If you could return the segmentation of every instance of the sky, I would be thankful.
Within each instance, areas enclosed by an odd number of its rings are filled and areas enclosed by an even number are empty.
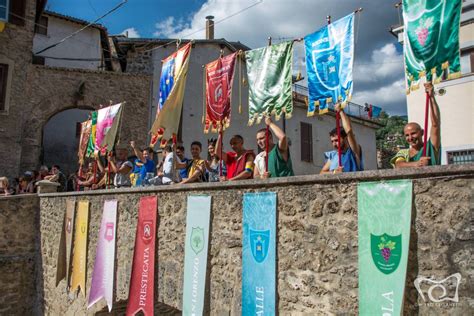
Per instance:
[[[215,18],[215,38],[224,38],[229,41],[239,41],[251,48],[257,48],[267,45],[268,37],[272,37],[274,43],[289,39],[298,38],[314,32],[326,24],[326,16],[331,15],[333,20],[343,17],[361,6],[364,11],[356,16],[355,31],[356,43],[354,69],[354,88],[353,101],[360,104],[369,103],[380,107],[392,115],[406,115],[406,102],[402,47],[389,31],[391,26],[400,24],[399,15],[395,5],[399,0],[128,0],[122,7],[98,22],[106,27],[111,35],[127,32],[129,37],[153,38],[205,38],[205,17],[212,14]],[[107,12],[124,0],[49,0],[46,9],[90,21],[92,21]],[[303,64],[303,46],[296,45],[295,57],[298,64]]]

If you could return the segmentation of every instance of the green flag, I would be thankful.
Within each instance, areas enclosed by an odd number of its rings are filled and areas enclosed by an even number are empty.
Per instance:
[[[256,118],[258,124],[265,115],[275,115],[277,121],[284,112],[286,118],[290,118],[293,110],[292,93],[292,53],[293,41],[290,41],[245,52],[249,86],[249,126],[251,126]]]
[[[426,76],[427,80],[438,82],[442,79],[445,70],[449,79],[461,76],[459,49],[459,35],[461,8],[462,0],[403,0],[404,34],[404,45],[405,67],[407,83],[407,93],[418,88],[420,78]]]
[[[404,294],[410,236],[412,193],[412,180],[397,180],[377,183],[362,183],[358,185],[358,222],[359,306],[359,315],[401,315]]]
[[[98,113],[99,112],[95,111],[91,113],[91,116],[92,124],[91,131],[89,141],[86,153],[86,157],[92,157],[94,156],[95,146],[96,133],[97,117]]]

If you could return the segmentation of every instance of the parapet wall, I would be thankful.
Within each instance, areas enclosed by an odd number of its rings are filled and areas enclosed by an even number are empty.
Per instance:
[[[157,261],[155,287],[156,301],[179,310],[182,302],[186,201],[188,194],[207,194],[212,195],[210,243],[206,300],[207,312],[211,314],[241,315],[242,194],[246,192],[272,191],[277,193],[278,230],[277,251],[277,305],[281,314],[293,313],[324,314],[357,314],[358,306],[357,223],[357,184],[362,181],[385,181],[390,179],[411,178],[413,182],[412,230],[404,310],[404,314],[473,314],[473,261],[474,246],[471,223],[473,206],[472,197],[474,186],[474,165],[424,168],[418,170],[392,171],[372,171],[334,176],[302,176],[262,181],[249,180],[237,183],[178,185],[159,188],[142,188],[79,193],[47,194],[40,196],[40,222],[41,258],[38,262],[42,271],[37,280],[39,300],[44,302],[44,313],[50,315],[86,313],[86,301],[83,296],[73,299],[67,295],[65,280],[55,287],[56,263],[64,211],[68,199],[90,201],[90,215],[86,287],[89,291],[103,204],[106,199],[117,199],[119,203],[116,256],[115,301],[123,305],[128,296],[139,198],[146,195],[158,195]],[[439,281],[458,271],[462,277],[459,292],[459,302],[450,304],[431,304],[422,300],[412,282],[419,276],[434,277]],[[91,314],[104,309],[106,303],[102,301],[87,312]]]

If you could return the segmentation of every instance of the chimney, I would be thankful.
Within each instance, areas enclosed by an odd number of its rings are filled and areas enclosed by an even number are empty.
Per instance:
[[[214,20],[214,16],[210,15],[208,16],[206,16],[206,39],[209,40],[213,40],[214,38],[214,23],[213,18]]]

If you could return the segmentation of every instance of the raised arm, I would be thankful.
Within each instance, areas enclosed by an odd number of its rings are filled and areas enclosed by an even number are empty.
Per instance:
[[[94,154],[94,157],[98,167],[99,171],[102,173],[104,172],[104,168],[100,160],[100,153],[96,151]]]
[[[360,166],[361,156],[361,152],[360,147],[357,142],[354,134],[352,128],[350,119],[347,115],[342,109],[340,103],[336,103],[335,110],[340,113],[340,115],[343,127],[345,132],[346,132],[349,145],[351,149],[354,153],[355,154],[358,166]]]
[[[440,114],[438,105],[435,97],[434,88],[432,83],[425,83],[425,91],[429,94],[430,98],[431,125],[430,136],[431,142],[433,146],[436,150],[440,150]]]
[[[132,150],[133,148],[134,153],[141,162],[146,163],[146,160],[145,160],[143,155],[141,151],[136,148],[136,146],[135,141],[131,141],[130,143]]]
[[[279,126],[272,121],[270,117],[265,117],[265,122],[267,126],[269,126],[270,129],[278,140],[278,148],[282,156],[285,161],[288,161],[288,143],[286,134],[283,131]]]

